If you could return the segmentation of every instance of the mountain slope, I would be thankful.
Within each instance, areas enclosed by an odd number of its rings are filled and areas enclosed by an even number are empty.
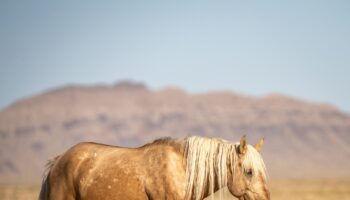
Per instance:
[[[136,146],[163,136],[180,137],[188,135],[199,135],[224,138],[233,141],[238,141],[241,135],[246,134],[250,143],[254,143],[261,137],[265,137],[266,141],[263,152],[267,165],[269,173],[272,177],[317,177],[350,176],[350,157],[350,117],[330,105],[310,103],[280,95],[272,95],[264,97],[255,97],[239,95],[228,91],[197,94],[190,94],[180,89],[174,88],[169,88],[158,91],[149,90],[145,85],[127,82],[123,82],[112,86],[68,86],[56,89],[28,98],[18,101],[0,112],[0,182],[7,183],[39,183],[46,160],[61,153],[75,143],[82,141],[92,141],[125,146]]]

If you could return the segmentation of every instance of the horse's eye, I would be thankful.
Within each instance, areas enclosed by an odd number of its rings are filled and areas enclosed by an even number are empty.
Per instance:
[[[253,172],[252,169],[248,169],[246,172],[246,176],[250,178],[251,177],[253,176]]]

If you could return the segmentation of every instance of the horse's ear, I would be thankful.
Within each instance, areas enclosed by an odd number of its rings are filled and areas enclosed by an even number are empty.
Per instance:
[[[262,147],[264,143],[264,138],[263,138],[255,145],[255,149],[259,152],[261,152]]]
[[[240,154],[245,154],[247,150],[246,136],[244,136],[246,135],[242,136],[240,140],[239,151]]]

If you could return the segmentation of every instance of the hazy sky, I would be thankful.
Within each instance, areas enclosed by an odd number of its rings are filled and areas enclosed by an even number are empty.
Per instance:
[[[253,95],[266,95],[272,93],[281,93],[317,102],[329,102],[350,113],[350,1],[327,0],[253,1],[203,1],[170,1],[166,0],[154,1],[135,1],[131,0],[119,1],[12,1],[0,0],[0,110],[17,99],[39,93],[50,88],[72,83],[92,84],[97,83],[112,83],[121,79],[130,79],[143,82],[156,89],[171,85],[176,85],[192,92],[227,89]]]

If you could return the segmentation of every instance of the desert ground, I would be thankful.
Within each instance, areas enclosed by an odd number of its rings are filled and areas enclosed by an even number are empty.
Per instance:
[[[327,200],[350,200],[350,179],[338,179],[316,180],[302,180],[271,180],[269,183],[271,194],[271,199],[276,200]],[[39,186],[31,185],[0,185],[0,200],[36,200],[38,195],[39,190]],[[226,200],[231,199],[235,199],[231,195],[224,191],[223,199]],[[215,193],[215,199],[219,199],[219,193]],[[211,199],[209,196],[208,200]]]

